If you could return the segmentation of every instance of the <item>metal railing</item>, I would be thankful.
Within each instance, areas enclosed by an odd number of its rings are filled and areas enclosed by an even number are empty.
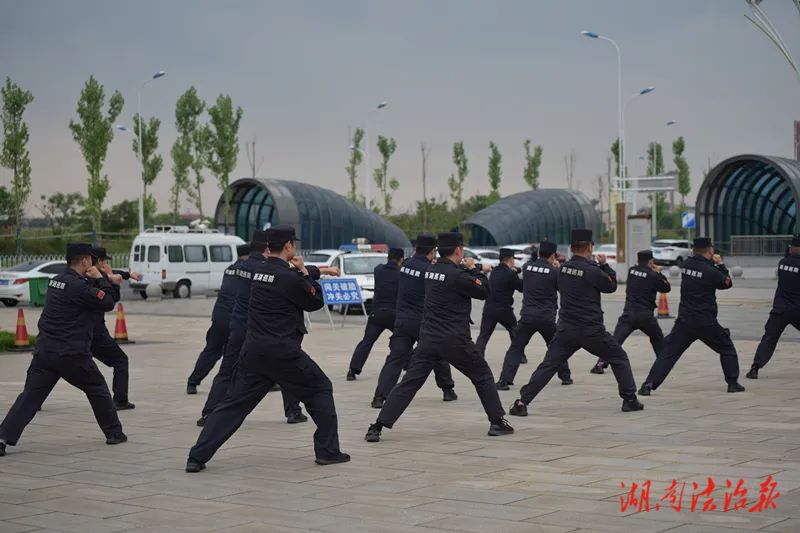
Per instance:
[[[47,261],[65,261],[64,255],[58,254],[39,254],[37,255],[24,255],[20,256],[12,255],[0,255],[0,269],[4,269],[21,263]],[[116,254],[111,256],[111,262],[112,268],[119,268],[126,269],[129,265],[129,254]]]
[[[749,256],[783,256],[792,237],[791,235],[739,236],[734,234],[730,239],[730,255]]]

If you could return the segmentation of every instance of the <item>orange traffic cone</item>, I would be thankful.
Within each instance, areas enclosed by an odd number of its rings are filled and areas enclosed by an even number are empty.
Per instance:
[[[11,350],[16,351],[29,351],[34,347],[31,345],[25,321],[23,310],[19,308],[18,313],[14,346]]]
[[[134,341],[129,340],[126,324],[123,307],[121,303],[118,303],[114,336],[115,341],[119,344],[133,343]]]
[[[659,298],[657,316],[658,319],[669,318],[673,318],[670,314],[667,297],[666,293],[659,293]]]

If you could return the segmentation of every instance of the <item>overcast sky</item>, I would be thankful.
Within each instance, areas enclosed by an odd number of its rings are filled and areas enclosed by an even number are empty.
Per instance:
[[[581,29],[591,29],[616,39],[622,49],[625,95],[654,84],[657,91],[630,103],[627,119],[630,174],[644,172],[644,163],[637,159],[651,139],[669,143],[678,134],[685,136],[695,195],[707,162],[746,152],[790,157],[792,153],[792,120],[800,116],[800,82],[773,44],[742,16],[750,11],[743,0],[378,1],[334,0],[279,2],[253,1],[139,1],[135,2],[0,0],[0,72],[33,92],[35,99],[26,114],[31,136],[33,198],[59,191],[86,191],[86,169],[67,126],[84,82],[93,74],[111,92],[118,88],[127,101],[119,122],[131,124],[138,86],[159,68],[168,75],[148,86],[142,96],[142,113],[162,119],[160,149],[166,163],[153,188],[161,210],[167,210],[176,98],[192,84],[208,102],[225,92],[244,109],[240,142],[256,137],[263,160],[259,176],[303,181],[347,193],[348,130],[370,121],[371,133],[396,137],[398,147],[389,169],[400,181],[394,211],[405,211],[421,196],[420,141],[433,145],[429,166],[429,195],[446,196],[453,141],[464,140],[470,164],[466,193],[487,192],[488,142],[494,139],[503,154],[502,195],[526,189],[522,176],[524,138],[543,145],[542,187],[565,186],[564,155],[574,149],[578,155],[575,180],[591,196],[597,174],[605,173],[607,151],[617,132],[616,56],[611,44],[579,36]],[[107,205],[136,196],[139,182],[129,136],[117,133],[104,168],[112,180]],[[800,60],[800,16],[789,0],[765,0],[762,5]],[[212,212],[220,193],[210,176],[203,191],[206,213]],[[234,177],[250,175],[243,145]],[[369,111],[385,99],[390,105],[378,113]],[[0,184],[9,182],[9,172],[1,169]],[[372,150],[372,164],[378,164],[377,149]],[[670,118],[679,124],[664,128]]]

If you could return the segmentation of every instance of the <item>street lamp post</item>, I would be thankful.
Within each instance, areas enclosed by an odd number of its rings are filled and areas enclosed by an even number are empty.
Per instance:
[[[365,207],[369,210],[371,197],[370,154],[371,148],[369,134],[371,114],[387,107],[389,102],[382,101],[374,108],[369,111],[367,115],[365,127],[365,143],[366,147],[365,156],[365,163],[366,167],[365,176]]]
[[[141,184],[138,201],[138,211],[139,231],[141,234],[144,230],[144,206],[145,184],[145,180],[142,153],[142,125],[141,102],[141,94],[148,83],[164,76],[167,72],[160,70],[142,83],[137,93],[138,139],[138,145],[137,156],[139,161]]]
[[[627,173],[625,169],[626,162],[624,146],[625,146],[625,114],[627,107],[632,101],[638,97],[651,93],[655,90],[655,86],[648,86],[630,97],[625,103],[622,109],[622,136],[620,144],[621,146],[620,151],[621,155],[620,157],[622,166],[623,184],[627,185]],[[631,196],[632,210],[635,215],[637,212],[637,194],[635,189],[631,191]]]

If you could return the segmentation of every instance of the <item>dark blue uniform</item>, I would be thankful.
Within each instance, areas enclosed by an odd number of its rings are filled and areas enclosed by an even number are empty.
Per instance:
[[[210,372],[218,360],[222,357],[229,332],[229,325],[236,294],[236,273],[244,261],[240,259],[226,268],[211,316],[212,323],[207,331],[205,348],[199,355],[194,368],[187,381],[187,385],[197,387]]]
[[[790,324],[800,331],[800,255],[788,255],[780,261],[778,268],[778,284],[775,294],[772,309],[765,327],[765,333],[756,351],[753,363],[753,367],[757,369],[766,365],[772,357],[778,341],[786,326]]]
[[[302,311],[314,311],[323,308],[322,290],[316,280],[303,275],[279,257],[269,257],[257,264],[252,271],[252,283],[246,339],[243,347],[241,360],[232,385],[223,401],[211,412],[196,444],[189,453],[190,460],[206,463],[237,429],[248,415],[277,382],[283,390],[302,400],[317,426],[313,439],[317,460],[333,458],[339,454],[338,425],[330,381],[320,368],[300,347],[306,330]]]
[[[111,311],[115,304],[110,283],[102,278],[94,282],[68,267],[64,272],[49,281],[45,306],[38,323],[39,332],[23,391],[18,397],[0,426],[0,436],[8,445],[15,445],[23,430],[32,419],[58,381],[62,378],[85,393],[100,427],[108,439],[122,434],[122,428],[105,380],[92,359],[91,346],[96,314]]]
[[[479,335],[476,342],[476,346],[481,356],[485,356],[485,348],[498,322],[506,329],[512,342],[514,337],[513,332],[517,325],[516,317],[513,310],[514,292],[523,290],[523,282],[516,269],[511,268],[503,263],[493,269],[489,278],[490,292],[483,309]]]
[[[485,360],[479,353],[470,336],[471,299],[486,299],[489,293],[487,278],[477,269],[469,270],[442,257],[422,274],[425,290],[424,311],[418,347],[403,378],[391,392],[380,412],[377,419],[383,426],[391,428],[411,402],[415,394],[424,384],[432,370],[442,361],[447,361],[466,376],[474,385],[490,422],[501,420],[505,412],[500,402],[491,370]]]
[[[681,297],[678,315],[671,332],[665,339],[664,346],[650,370],[645,382],[654,390],[664,381],[677,361],[691,344],[698,339],[720,355],[720,361],[726,382],[733,384],[737,382],[739,373],[738,357],[728,329],[721,326],[717,319],[718,310],[716,300],[716,291],[730,289],[733,283],[724,264],[715,265],[711,260],[696,254],[687,259],[682,268]]]
[[[391,260],[374,268],[374,285],[375,289],[373,297],[371,313],[368,319],[363,338],[354,350],[349,367],[350,371],[356,375],[360,374],[374,344],[385,329],[391,331],[394,327],[398,288],[399,267],[396,262]]]
[[[555,335],[548,347],[544,360],[533,373],[528,384],[521,389],[521,401],[527,405],[532,401],[556,373],[559,367],[578,350],[582,348],[610,363],[618,384],[619,395],[625,400],[636,400],[636,387],[627,354],[616,340],[605,329],[601,304],[601,293],[614,293],[617,288],[616,272],[607,264],[599,265],[577,254],[561,266],[558,278],[558,289],[561,307]]]
[[[91,346],[92,356],[107,366],[113,368],[113,378],[112,385],[113,399],[115,406],[125,407],[131,405],[128,400],[129,378],[129,360],[127,355],[120,347],[108,331],[105,321],[105,312],[97,312],[94,316],[94,327]],[[111,283],[107,276],[102,271],[103,281],[95,280],[95,286],[106,285],[110,287],[109,291],[115,304],[120,301],[120,289],[118,285]],[[115,274],[119,274],[127,279],[127,274],[120,271],[114,271]]]
[[[396,315],[393,331],[389,344],[390,350],[379,376],[375,394],[375,398],[386,398],[397,383],[403,369],[408,366],[415,345],[419,339],[422,318],[425,301],[425,273],[432,265],[425,255],[416,254],[403,262],[399,270]],[[436,383],[443,390],[452,389],[454,384],[449,366],[445,360],[439,360],[434,368]]]
[[[556,316],[558,308],[558,269],[550,265],[546,258],[540,258],[527,262],[523,267],[523,300],[520,320],[512,337],[512,342],[505,356],[500,379],[509,385],[513,384],[518,369],[523,359],[525,348],[534,334],[538,332],[549,346],[556,330]],[[572,374],[566,361],[557,369],[558,377],[564,382],[569,382]]]

